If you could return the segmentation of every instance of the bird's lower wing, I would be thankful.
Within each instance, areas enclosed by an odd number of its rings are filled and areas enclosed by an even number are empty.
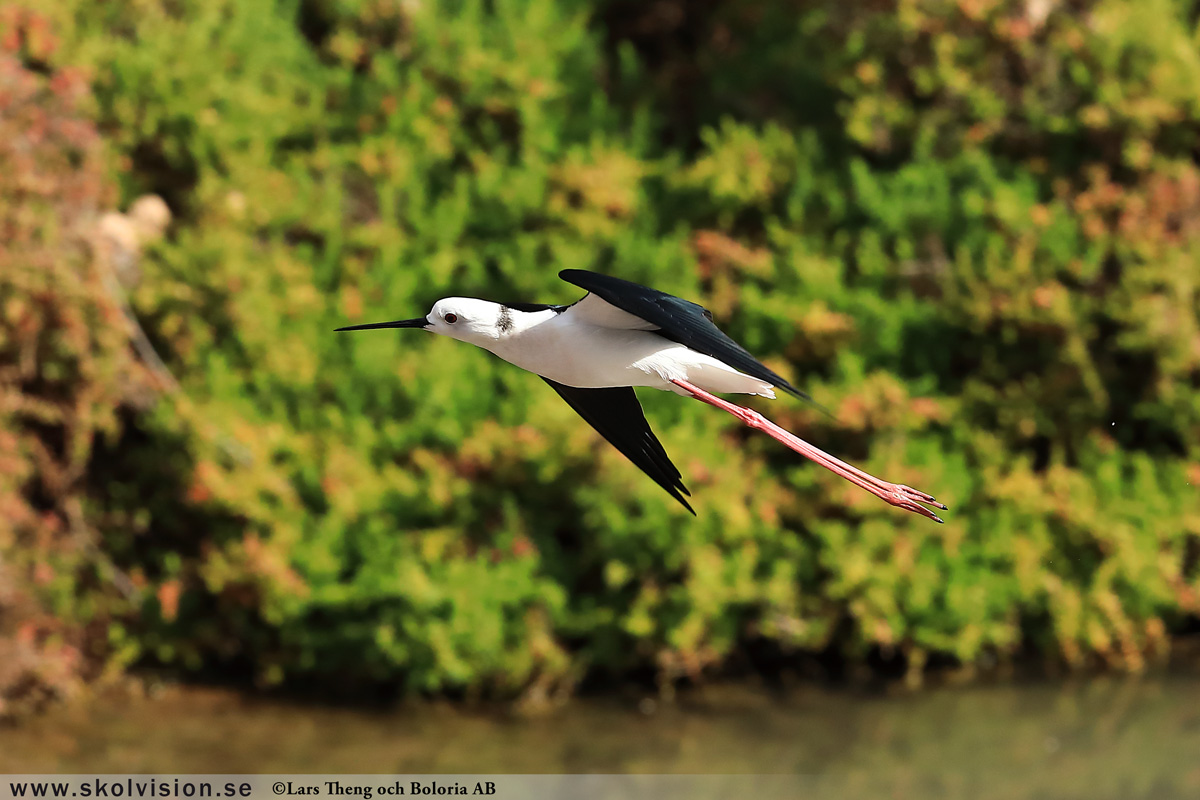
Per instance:
[[[694,516],[695,512],[683,496],[690,494],[682,482],[681,475],[650,428],[632,387],[604,388],[574,388],[543,378],[575,411],[617,449],[677,500]]]

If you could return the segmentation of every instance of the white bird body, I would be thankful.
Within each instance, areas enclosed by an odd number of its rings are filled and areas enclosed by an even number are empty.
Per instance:
[[[710,392],[751,394],[775,398],[772,385],[737,371],[714,358],[664,338],[643,321],[590,295],[588,299],[559,312],[553,309],[529,312],[512,309],[496,303],[472,298],[448,298],[439,302],[429,316],[432,331],[454,335],[442,330],[446,313],[455,315],[455,337],[483,348],[516,366],[562,384],[577,388],[644,386],[689,395],[672,380],[686,380]],[[469,327],[462,327],[465,320],[473,322]],[[442,327],[434,321],[441,317]]]

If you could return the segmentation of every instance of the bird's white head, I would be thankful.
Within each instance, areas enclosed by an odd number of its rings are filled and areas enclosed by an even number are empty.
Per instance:
[[[465,342],[476,344],[483,344],[497,340],[511,328],[510,311],[504,306],[494,302],[474,298],[452,297],[437,301],[428,315],[426,330]]]
[[[512,311],[501,304],[474,298],[452,297],[437,301],[426,317],[392,322],[376,323],[338,328],[337,331],[346,331],[388,328],[419,328],[455,339],[485,347],[499,339],[512,328]]]

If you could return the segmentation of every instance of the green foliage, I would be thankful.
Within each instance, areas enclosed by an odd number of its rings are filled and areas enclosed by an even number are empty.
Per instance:
[[[90,461],[98,489],[88,508],[110,556],[146,593],[140,613],[106,619],[112,640],[188,670],[246,664],[264,679],[401,680],[408,689],[543,697],[566,691],[584,675],[653,666],[664,679],[700,674],[762,639],[783,651],[900,652],[916,672],[931,654],[971,663],[1028,653],[1136,670],[1200,609],[1200,437],[1196,130],[1200,117],[1194,23],[1177,4],[1094,3],[1076,11],[1051,2],[851,3],[605,6],[543,0],[447,3],[394,0],[187,0],[111,5],[55,0],[47,12],[67,43],[51,62],[85,67],[127,197],[157,191],[182,215],[167,241],[147,254],[133,306],[183,387]],[[664,395],[642,399],[698,501],[693,520],[590,431],[538,380],[467,346],[410,332],[333,335],[338,324],[416,315],[446,294],[568,302],[576,296],[554,277],[563,266],[602,268],[706,303],[729,332],[835,412],[832,417],[783,401],[763,410],[787,427],[877,475],[933,491],[953,508],[944,527],[898,512],[705,407]]]
[[[106,175],[103,142],[77,106],[88,94],[87,82],[76,70],[60,69],[47,76],[26,68],[25,63],[44,63],[56,50],[55,36],[45,19],[18,9],[0,9],[0,270],[0,719],[27,711],[51,696],[72,691],[108,661],[104,630],[88,624],[126,610],[120,596],[98,585],[112,581],[112,566],[97,549],[96,534],[87,510],[89,467],[95,439],[119,428],[118,411],[147,389],[139,369],[133,362],[125,318],[105,287],[106,263],[92,234],[97,212],[116,199]]]

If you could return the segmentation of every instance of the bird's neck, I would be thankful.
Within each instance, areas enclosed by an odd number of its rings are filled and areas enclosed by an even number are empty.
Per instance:
[[[506,306],[501,306],[496,323],[497,341],[502,342],[507,341],[512,342],[520,339],[527,334],[554,320],[559,315],[551,309],[530,312],[513,309]]]
[[[540,330],[549,333],[547,323],[552,323],[557,314],[551,310],[528,312],[510,308],[506,306],[500,306],[494,323],[486,335],[469,337],[465,340],[507,359],[509,353],[527,348],[536,339],[541,339]]]

